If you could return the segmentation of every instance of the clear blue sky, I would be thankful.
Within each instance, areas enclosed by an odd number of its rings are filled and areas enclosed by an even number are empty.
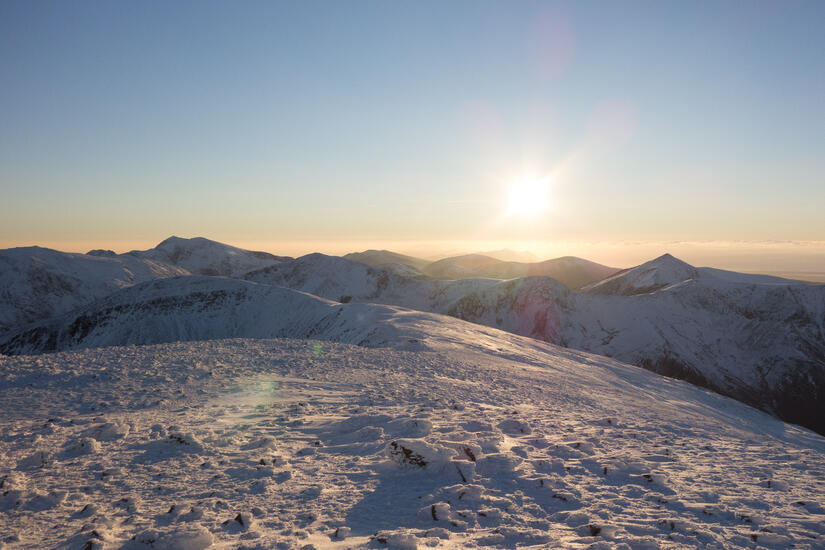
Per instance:
[[[154,243],[171,234],[209,237],[230,242],[417,240],[578,241],[679,240],[825,240],[825,2],[312,2],[40,2],[4,0],[0,10],[0,245],[47,244],[72,248],[95,242],[115,248]],[[521,220],[503,218],[508,183],[527,175],[551,176],[551,205],[541,217]]]

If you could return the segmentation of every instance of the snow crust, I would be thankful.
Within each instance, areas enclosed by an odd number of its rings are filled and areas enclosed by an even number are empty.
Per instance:
[[[825,438],[708,391],[599,356],[574,351],[443,316],[437,324],[412,323],[375,348],[315,340],[243,339],[108,348],[0,359],[0,540],[8,548],[422,548],[426,547],[563,548],[822,548],[825,542]],[[407,350],[411,337],[422,341],[422,349]]]

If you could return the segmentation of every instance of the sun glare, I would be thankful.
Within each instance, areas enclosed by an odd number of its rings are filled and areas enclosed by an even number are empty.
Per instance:
[[[508,203],[507,214],[511,216],[528,217],[536,216],[547,208],[549,199],[549,181],[546,179],[534,178],[526,178],[510,184],[508,192]]]

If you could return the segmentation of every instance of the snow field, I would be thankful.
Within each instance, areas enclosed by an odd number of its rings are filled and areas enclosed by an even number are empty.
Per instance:
[[[548,347],[503,354],[483,347],[431,344],[435,351],[407,351],[285,339],[281,340],[229,340],[104,349],[26,357],[0,357],[0,526],[3,548],[350,548],[482,547],[589,548],[824,548],[825,542],[825,438],[701,389],[600,357]]]

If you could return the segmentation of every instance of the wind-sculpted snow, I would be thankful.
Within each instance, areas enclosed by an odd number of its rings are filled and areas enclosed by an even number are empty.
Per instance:
[[[448,318],[439,326],[427,317],[399,328],[382,348],[369,348],[315,340],[228,340],[109,348],[24,357],[0,357],[0,539],[4,548],[200,549],[205,548],[618,548],[823,548],[825,542],[825,439],[719,395],[621,363]],[[403,351],[410,339],[421,340],[420,350]]]

